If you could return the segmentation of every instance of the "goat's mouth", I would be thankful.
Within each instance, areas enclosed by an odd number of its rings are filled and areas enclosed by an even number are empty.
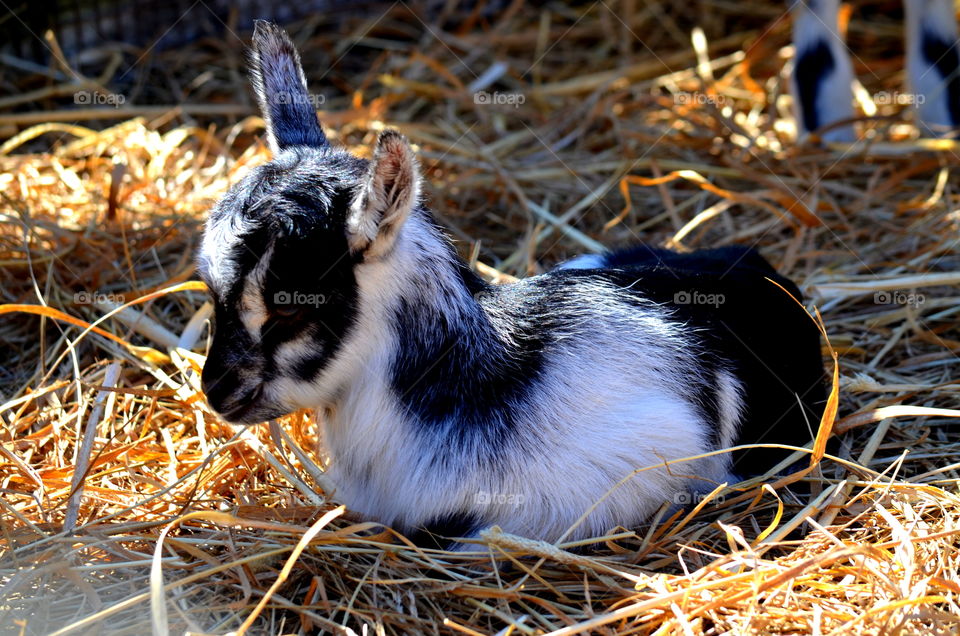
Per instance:
[[[263,387],[262,383],[247,393],[228,409],[218,411],[219,415],[228,422],[238,424],[255,424],[283,414],[274,407],[263,403]]]
[[[249,414],[249,412],[257,405],[254,403],[247,403],[238,405],[228,411],[219,413],[221,417],[229,422],[234,423],[244,424],[255,423],[244,420],[244,416]]]

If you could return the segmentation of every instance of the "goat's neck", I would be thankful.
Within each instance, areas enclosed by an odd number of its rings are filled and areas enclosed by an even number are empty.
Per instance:
[[[483,364],[483,357],[502,350],[507,344],[476,297],[490,288],[458,256],[447,238],[425,212],[417,212],[407,221],[392,251],[382,259],[362,265],[357,277],[361,292],[361,318],[354,341],[358,356],[366,359],[357,369],[366,377],[351,378],[351,384],[362,384],[371,380],[370,374],[387,374],[397,356],[419,345],[437,344],[430,338],[438,334],[468,346],[475,364]]]
[[[461,392],[473,390],[486,373],[511,357],[510,326],[504,316],[492,316],[477,299],[490,288],[458,256],[448,240],[426,215],[421,213],[408,219],[393,250],[380,261],[363,264],[357,276],[361,291],[361,316],[351,347],[357,358],[351,369],[357,374],[346,382],[339,393],[343,403],[355,404],[344,417],[358,417],[357,404],[366,399],[373,409],[381,394],[384,402],[402,402],[411,392],[434,390],[455,400]],[[451,382],[450,374],[458,376],[463,382]]]
[[[443,333],[454,336],[462,343],[471,345],[470,350],[481,356],[498,344],[498,333],[478,298],[490,289],[490,285],[477,276],[458,255],[448,239],[424,212],[408,222],[402,244],[397,246],[396,263],[398,276],[395,280],[395,294],[392,305],[396,314],[391,324],[400,341],[398,345],[402,347],[428,336]],[[415,320],[401,318],[416,315]]]

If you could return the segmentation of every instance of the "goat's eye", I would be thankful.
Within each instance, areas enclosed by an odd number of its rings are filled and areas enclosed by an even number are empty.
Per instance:
[[[288,319],[296,317],[302,312],[302,307],[290,304],[291,305],[279,305],[274,307],[273,312],[276,316],[284,319]]]

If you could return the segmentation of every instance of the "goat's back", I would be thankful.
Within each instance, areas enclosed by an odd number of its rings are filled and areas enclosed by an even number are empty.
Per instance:
[[[804,445],[817,428],[826,397],[818,327],[800,303],[803,296],[795,284],[781,275],[755,250],[735,245],[685,254],[642,245],[600,256],[599,269],[561,269],[552,274],[560,276],[599,276],[630,292],[634,296],[669,308],[674,319],[683,323],[702,342],[704,364],[712,364],[715,357],[731,366],[743,389],[745,410],[738,441],[742,443]],[[734,470],[742,475],[762,471],[786,455],[773,449],[756,449],[736,453]]]

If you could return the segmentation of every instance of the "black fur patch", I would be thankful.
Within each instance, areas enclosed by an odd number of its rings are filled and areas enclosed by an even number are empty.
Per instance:
[[[264,299],[271,313],[271,328],[263,330],[262,346],[270,363],[265,374],[270,377],[282,372],[304,381],[310,381],[325,367],[328,360],[334,356],[355,322],[357,313],[358,291],[353,269],[353,263],[343,232],[324,228],[315,228],[303,236],[277,238],[268,274],[264,287]],[[274,350],[282,344],[305,335],[313,342],[312,353],[298,362],[292,371],[273,368],[272,362]],[[293,316],[282,316],[279,311],[297,310]]]
[[[461,513],[457,514],[451,514],[432,520],[406,537],[416,545],[425,548],[448,549],[452,543],[451,539],[468,537],[480,529],[480,520],[476,515],[468,513]]]
[[[395,327],[400,339],[400,349],[391,369],[393,390],[425,434],[439,434],[462,448],[482,444],[481,453],[496,458],[513,438],[515,405],[523,400],[529,387],[541,376],[545,351],[558,333],[540,319],[545,315],[551,290],[526,281],[500,288],[488,286],[464,268],[460,273],[469,288],[478,289],[477,300],[488,311],[465,311],[455,318],[437,315],[433,309],[413,300],[403,299],[395,315]],[[437,426],[456,427],[456,430],[438,431]]]
[[[835,69],[835,61],[827,44],[821,40],[817,40],[812,46],[797,53],[794,72],[804,130],[813,131],[826,123],[820,121],[817,105],[822,88],[823,80]]]
[[[219,412],[223,413],[231,408],[236,398],[235,394],[241,384],[240,370],[250,365],[249,357],[253,344],[234,311],[225,307],[220,299],[214,298],[215,314],[221,318],[213,323],[213,342],[202,372],[202,383],[204,392],[211,406]],[[229,333],[231,337],[224,336]]]

